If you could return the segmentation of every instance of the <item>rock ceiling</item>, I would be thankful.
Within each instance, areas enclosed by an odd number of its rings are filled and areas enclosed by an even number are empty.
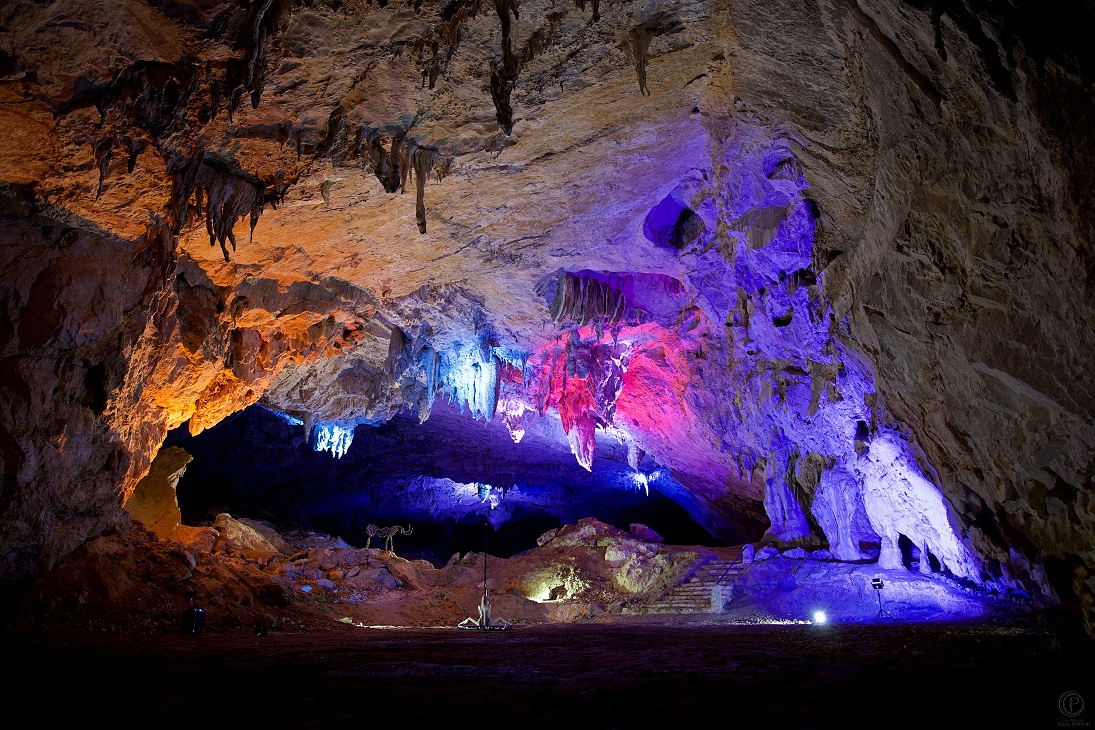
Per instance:
[[[744,514],[765,524],[773,540],[828,545],[839,558],[858,559],[861,539],[881,541],[883,563],[897,564],[900,535],[929,550],[950,573],[1005,590],[1075,592],[1090,609],[1095,561],[1093,328],[1092,89],[1083,10],[1046,20],[1021,4],[1003,11],[987,3],[795,2],[364,2],[67,1],[7,3],[0,13],[0,118],[9,140],[0,150],[4,319],[0,329],[3,576],[30,575],[121,518],[120,503],[147,469],[169,430],[186,422],[195,434],[256,401],[303,423],[319,447],[343,451],[356,424],[379,424],[404,411],[426,418],[436,398],[448,398],[482,420],[502,420],[516,440],[538,418],[558,419],[578,464],[591,467],[599,437],[615,436],[639,466],[644,454],[670,471],[696,519],[719,536]]]

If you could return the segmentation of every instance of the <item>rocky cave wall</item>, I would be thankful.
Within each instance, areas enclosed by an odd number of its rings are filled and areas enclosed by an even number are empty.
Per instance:
[[[545,3],[102,3],[9,3],[0,18],[1,115],[14,143],[0,151],[4,224],[0,530],[4,579],[34,575],[87,538],[126,519],[119,508],[171,429],[187,422],[193,434],[258,401],[301,421],[322,446],[341,453],[358,427],[410,410],[425,419],[436,397],[448,397],[480,419],[502,418],[518,441],[527,418],[559,418],[578,462],[591,466],[598,432],[611,432],[673,472],[715,535],[741,514],[765,521],[775,541],[830,545],[842,558],[858,557],[861,537],[878,538],[890,564],[901,534],[933,552],[953,574],[1005,590],[1073,594],[1091,611],[1095,567],[1092,255],[1092,67],[1082,39],[1092,25],[1086,10],[1039,12],[1031,4],[849,2],[703,2],[552,5]]]

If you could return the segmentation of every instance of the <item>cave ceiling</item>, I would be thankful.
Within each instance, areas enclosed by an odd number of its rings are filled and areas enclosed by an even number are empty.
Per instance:
[[[5,293],[4,537],[7,575],[31,573],[112,522],[170,430],[184,424],[195,435],[256,402],[305,428],[306,438],[336,458],[352,447],[354,429],[428,415],[439,398],[470,421],[502,422],[516,443],[543,418],[587,471],[611,438],[619,460],[668,468],[698,523],[725,539],[745,515],[782,543],[825,544],[841,559],[859,559],[863,540],[881,542],[883,563],[893,564],[899,536],[930,552],[954,575],[1011,589],[1051,591],[1041,559],[1075,560],[1081,585],[1094,562],[1092,271],[1092,92],[1082,9],[1037,22],[1028,6],[870,2],[369,2],[62,1],[6,3],[0,14],[0,51]]]

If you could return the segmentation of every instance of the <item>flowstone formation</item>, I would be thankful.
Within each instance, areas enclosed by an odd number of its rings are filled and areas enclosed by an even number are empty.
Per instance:
[[[122,510],[171,430],[183,425],[196,435],[255,403],[279,414],[303,442],[338,461],[359,458],[363,430],[429,422],[442,399],[445,423],[462,414],[469,429],[504,426],[516,450],[563,449],[597,482],[599,465],[675,502],[717,539],[827,550],[840,561],[877,560],[885,570],[911,565],[1000,592],[1057,598],[1092,613],[1095,583],[1095,430],[1090,353],[1095,351],[1092,285],[1093,100],[1089,11],[963,3],[687,1],[555,4],[544,1],[143,3],[11,2],[0,13],[0,119],[16,141],[0,151],[2,243],[0,577],[35,576],[87,539],[128,519]],[[416,475],[470,484],[458,474]]]

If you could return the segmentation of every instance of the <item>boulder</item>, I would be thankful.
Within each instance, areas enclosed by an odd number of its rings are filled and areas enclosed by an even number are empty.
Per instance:
[[[770,545],[764,547],[760,550],[755,552],[754,558],[754,562],[769,560],[779,555],[779,550],[775,547]]]
[[[219,536],[219,532],[215,528],[205,527],[193,527],[179,524],[172,532],[170,538],[180,543],[189,549],[207,553],[212,551]]]
[[[650,591],[654,588],[665,584],[667,573],[673,564],[669,556],[637,553],[620,566],[614,575],[615,587],[623,593],[634,594],[642,594]]]
[[[355,574],[349,575],[344,581],[342,585],[360,590],[375,590],[379,588],[398,588],[402,586],[402,582],[397,579],[384,567],[363,568]]]
[[[238,518],[240,523],[249,527],[259,534],[279,552],[286,555],[290,554],[292,550],[277,531],[267,522],[245,518]]]
[[[549,543],[556,538],[559,533],[559,528],[554,528],[540,535],[536,541],[537,545],[541,547]],[[459,561],[459,553],[457,553],[450,562],[450,564],[455,560]]]
[[[629,537],[628,533],[613,526],[593,518],[583,518],[575,525],[566,525],[559,530],[552,543],[557,546],[572,546],[579,545],[603,547],[611,538]]]
[[[298,549],[314,548],[318,547],[323,548],[353,548],[339,537],[332,538],[326,535],[313,534],[295,542]]]
[[[229,551],[235,550],[247,557],[268,557],[272,554],[279,552],[277,548],[261,534],[250,526],[235,519],[228,513],[219,513],[214,522],[214,527],[219,533],[217,547],[223,546]]]
[[[637,539],[649,542],[661,543],[665,540],[655,531],[651,528],[641,523],[631,523],[629,530],[631,535]]]

